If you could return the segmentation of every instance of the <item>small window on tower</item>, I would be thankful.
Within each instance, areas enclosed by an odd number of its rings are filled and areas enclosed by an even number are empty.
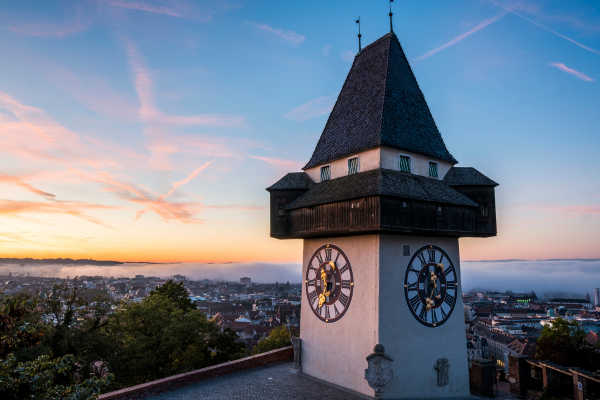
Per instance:
[[[481,208],[481,216],[484,217],[488,217],[489,215],[489,211],[487,207],[483,206]]]
[[[348,175],[355,174],[359,172],[359,161],[358,157],[356,157],[348,159]]]
[[[330,166],[329,165],[321,167],[321,181],[325,181],[330,179]]]
[[[429,176],[434,178],[438,178],[438,163],[429,161]]]
[[[408,257],[410,256],[410,245],[403,245],[403,256]]]
[[[411,172],[411,157],[403,155],[400,155],[399,162],[399,170],[403,172]]]

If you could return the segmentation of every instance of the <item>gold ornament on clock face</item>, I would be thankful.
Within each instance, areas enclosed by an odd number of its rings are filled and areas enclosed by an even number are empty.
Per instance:
[[[305,291],[309,305],[317,318],[327,323],[335,322],[342,318],[350,305],[354,286],[351,264],[344,252],[337,246],[329,244],[320,247],[313,255],[309,261],[306,271],[305,280]]]
[[[457,275],[450,257],[441,247],[433,245],[426,245],[416,251],[409,262],[405,273],[404,286],[405,299],[411,313],[418,322],[426,327],[435,328],[439,327],[447,321],[453,312],[459,292],[457,285]]]

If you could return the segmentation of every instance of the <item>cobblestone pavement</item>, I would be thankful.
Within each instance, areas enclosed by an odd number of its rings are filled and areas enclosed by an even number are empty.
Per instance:
[[[243,399],[248,400],[319,400],[323,399],[332,400],[362,400],[369,397],[353,394],[306,377],[293,371],[293,362],[283,361],[244,371],[223,376],[194,384],[147,398],[149,400],[202,400],[206,399],[219,400]],[[520,399],[520,397],[511,395],[507,393],[500,393],[502,400]],[[471,397],[472,400],[482,399],[479,397]]]
[[[270,400],[307,400],[311,399],[344,400],[361,400],[366,397],[360,397],[315,381],[296,373],[291,372],[294,368],[292,363],[288,361],[283,361],[219,377],[146,398],[150,400],[189,400],[204,399],[219,400],[223,399]]]

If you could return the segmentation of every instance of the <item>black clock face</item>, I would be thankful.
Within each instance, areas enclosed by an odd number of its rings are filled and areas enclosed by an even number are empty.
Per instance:
[[[308,262],[305,279],[305,292],[310,306],[315,315],[322,321],[329,323],[335,322],[342,318],[350,305],[354,286],[351,264],[344,252],[337,246],[329,244],[319,247]]]
[[[454,309],[458,291],[456,273],[452,261],[443,249],[434,245],[426,245],[417,250],[408,264],[404,281],[404,291],[407,304],[412,314],[418,322],[425,326],[433,328],[441,326],[448,320]]]

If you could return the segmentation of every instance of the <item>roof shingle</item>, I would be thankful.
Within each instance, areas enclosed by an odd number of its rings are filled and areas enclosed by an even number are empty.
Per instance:
[[[287,206],[287,210],[312,206],[363,197],[381,195],[426,201],[467,206],[479,206],[473,200],[446,185],[443,181],[403,172],[386,169],[376,169],[314,184],[312,188]]]
[[[364,48],[356,57],[317,145],[310,160],[303,169],[310,168],[345,156],[381,146],[389,147],[426,155],[453,163],[457,162],[447,149],[396,35],[388,34]]]
[[[452,167],[446,175],[443,180],[448,186],[498,186],[498,184],[474,168],[470,167]]]

